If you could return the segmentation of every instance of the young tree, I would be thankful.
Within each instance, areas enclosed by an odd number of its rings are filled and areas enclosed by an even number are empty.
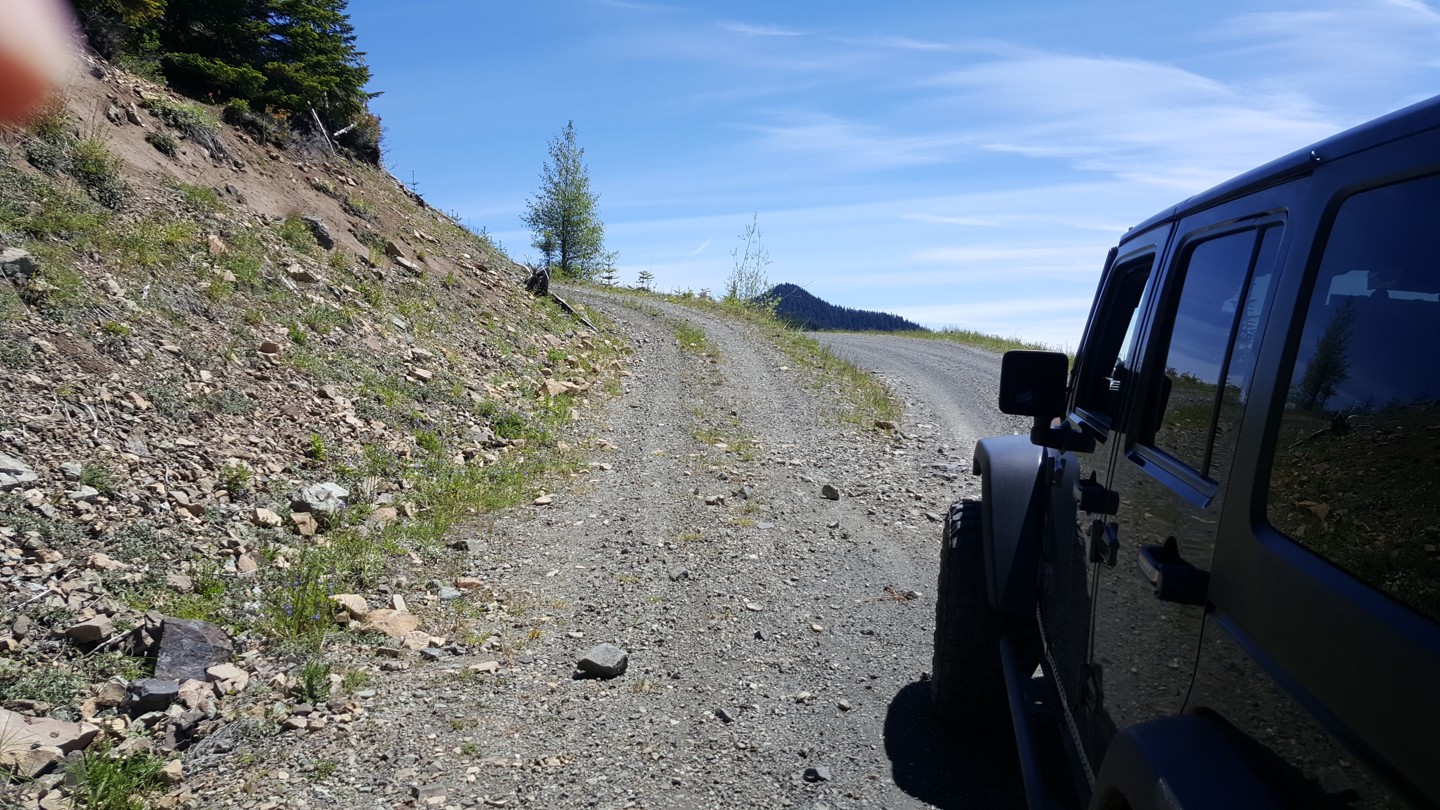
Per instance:
[[[758,227],[758,213],[752,216],[752,221],[738,237],[743,245],[732,250],[733,268],[727,282],[725,300],[749,303],[762,297],[770,290],[766,270],[771,261],[763,245]]]
[[[641,271],[638,275],[637,286],[641,289],[649,291],[654,283],[654,275],[649,269]]]
[[[534,246],[545,254],[547,263],[552,263],[561,278],[588,278],[596,275],[614,255],[605,253],[603,245],[604,229],[598,215],[598,196],[590,192],[588,170],[583,161],[584,151],[577,143],[572,120],[549,146],[550,160],[542,167],[542,186],[536,196],[527,201],[527,210],[521,217],[535,236]]]

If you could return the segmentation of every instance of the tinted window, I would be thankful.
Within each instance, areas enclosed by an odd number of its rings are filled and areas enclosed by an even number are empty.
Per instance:
[[[1440,231],[1433,226],[1435,201],[1440,198],[1440,178],[1431,177],[1356,194],[1341,206],[1332,225],[1307,308],[1271,474],[1268,512],[1271,523],[1287,535],[1431,617],[1440,618],[1440,402]]]
[[[1131,375],[1124,364],[1143,308],[1142,303],[1154,258],[1152,254],[1141,258],[1128,260],[1114,269],[1088,334],[1083,368],[1076,399],[1077,407],[1101,421],[1100,428],[1107,429],[1115,416],[1124,383]]]
[[[1254,342],[1279,239],[1279,227],[1263,230],[1246,230],[1202,241],[1190,248],[1184,261],[1182,289],[1175,307],[1162,382],[1163,411],[1153,437],[1153,445],[1205,476],[1217,477],[1211,466],[1212,442],[1216,427],[1228,431],[1238,412],[1253,364]],[[1261,268],[1260,277],[1251,283],[1251,265]]]

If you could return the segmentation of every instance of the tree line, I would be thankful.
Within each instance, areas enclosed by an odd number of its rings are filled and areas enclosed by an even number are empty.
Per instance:
[[[775,286],[767,294],[767,298],[776,301],[775,315],[800,330],[883,331],[924,331],[922,327],[899,316],[887,313],[855,309],[834,305],[816,297],[797,285],[786,283]]]
[[[312,130],[315,117],[329,133],[340,133],[339,142],[372,162],[379,162],[380,121],[368,111],[370,72],[357,45],[344,0],[72,0],[81,28],[99,55],[191,97],[227,106],[227,113],[265,115],[288,124],[291,129]]]

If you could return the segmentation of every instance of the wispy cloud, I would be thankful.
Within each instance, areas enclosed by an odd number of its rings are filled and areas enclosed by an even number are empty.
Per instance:
[[[831,41],[846,45],[913,51],[949,51],[954,50],[958,47],[951,43],[924,40],[901,36],[883,36],[871,38],[833,37]]]
[[[714,240],[707,239],[690,254],[692,257],[700,255],[711,243]]]
[[[1197,190],[1338,129],[1308,98],[1282,89],[1243,92],[1222,82],[1172,65],[1150,61],[1036,52],[993,60],[938,76],[930,84],[959,92],[961,101],[994,122],[976,133],[981,149],[1063,161],[1078,169],[1108,173],[1134,181]]]
[[[719,27],[727,31],[748,36],[777,37],[795,37],[802,36],[803,32],[780,28],[779,26],[759,25],[733,21],[719,22]]]
[[[788,122],[777,124],[751,124],[740,127],[760,134],[755,145],[765,150],[794,153],[853,170],[875,170],[931,164],[954,159],[956,148],[966,142],[967,135],[951,133],[899,135],[886,131],[882,126],[860,123],[821,113],[790,114]]]

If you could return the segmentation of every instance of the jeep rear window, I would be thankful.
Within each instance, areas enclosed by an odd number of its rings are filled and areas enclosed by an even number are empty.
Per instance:
[[[1358,193],[1346,200],[1335,215],[1308,302],[1277,441],[1267,503],[1269,522],[1289,537],[1433,619],[1440,619],[1440,355],[1440,231],[1434,224],[1440,177],[1432,176]]]

